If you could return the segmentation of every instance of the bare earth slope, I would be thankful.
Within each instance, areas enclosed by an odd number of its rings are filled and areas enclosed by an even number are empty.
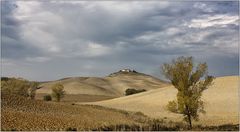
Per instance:
[[[57,83],[60,83],[64,85],[64,88],[67,94],[70,95],[84,94],[85,95],[97,95],[111,97],[117,97],[124,96],[125,92],[126,89],[131,88],[140,89],[144,89],[148,90],[160,88],[168,85],[169,84],[165,82],[151,76],[140,73],[116,73],[106,77],[101,78],[99,77],[75,77],[63,79],[55,81],[47,82],[42,84],[43,87],[41,89],[37,90],[37,95],[40,94],[50,94],[51,92],[51,86]]]
[[[208,125],[215,125],[231,123],[238,123],[238,100],[239,100],[238,96],[239,76],[227,76],[225,77],[219,77],[214,80],[214,84],[208,89],[203,93],[203,100],[205,101],[205,105],[206,115],[200,115],[200,123]],[[129,96],[117,98],[109,100],[92,103],[93,104],[114,108],[132,111],[140,111],[147,115],[151,117],[158,118],[162,118],[166,117],[171,120],[181,120],[182,115],[172,113],[167,111],[166,108],[167,103],[172,100],[176,98],[177,90],[171,86],[152,90],[145,92]]]

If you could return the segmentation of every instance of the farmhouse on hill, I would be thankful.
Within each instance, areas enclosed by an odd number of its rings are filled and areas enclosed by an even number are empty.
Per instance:
[[[135,70],[127,69],[124,69],[120,70],[120,72],[137,72]]]

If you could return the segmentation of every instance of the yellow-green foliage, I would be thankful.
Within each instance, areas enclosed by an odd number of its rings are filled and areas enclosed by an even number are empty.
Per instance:
[[[39,87],[39,83],[37,82],[31,82],[30,85],[30,87],[28,91],[29,95],[30,98],[33,99],[35,98],[36,92],[36,91]]]
[[[172,112],[177,113],[178,111],[177,107],[177,103],[174,99],[174,101],[169,101],[167,107],[168,110]]]
[[[53,85],[52,88],[52,96],[55,98],[57,98],[55,99],[59,102],[61,98],[63,98],[65,94],[64,87],[62,84],[56,83],[58,84]]]
[[[28,90],[30,87],[29,82],[25,80],[23,80],[12,78],[10,78],[6,80],[2,80],[1,83],[1,92],[3,93],[16,94],[22,96],[28,97],[29,93],[28,95]]]
[[[44,95],[43,98],[44,101],[51,101],[52,99],[51,95]]]
[[[3,93],[14,94],[26,97],[31,97],[29,98],[34,99],[36,94],[36,91],[39,87],[39,83],[35,82],[31,82],[26,80],[13,78],[3,78],[5,79],[1,80],[1,92]]]
[[[211,84],[213,80],[213,76],[208,76],[207,68],[207,64],[205,63],[200,63],[195,67],[193,62],[193,58],[191,57],[180,57],[176,59],[178,60],[173,60],[171,64],[163,64],[162,69],[163,73],[167,79],[169,79],[174,86],[178,91],[177,95],[177,112],[181,114],[183,114],[184,118],[185,121],[189,123],[189,127],[192,128],[192,119],[197,120],[198,120],[199,114],[197,113],[201,112],[204,113],[205,111],[204,110],[203,101],[201,100],[202,92],[208,88]],[[173,102],[169,102],[169,105],[173,106],[174,105],[176,106]],[[204,81],[199,79],[204,78]]]

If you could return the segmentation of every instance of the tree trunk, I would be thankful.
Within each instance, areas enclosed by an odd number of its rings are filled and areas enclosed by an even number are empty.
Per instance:
[[[187,110],[187,115],[189,126],[190,131],[192,128],[192,123],[191,116],[188,105],[185,105]]]
[[[60,102],[60,97],[57,97],[57,102]]]
[[[192,126],[191,115],[187,114],[189,115],[187,115],[188,117],[189,129],[192,129]]]

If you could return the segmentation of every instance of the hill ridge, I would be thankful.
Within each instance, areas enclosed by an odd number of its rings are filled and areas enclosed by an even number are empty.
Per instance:
[[[143,89],[148,90],[160,88],[169,85],[168,83],[161,80],[153,76],[142,73],[137,72],[133,70],[129,72],[122,72],[120,71],[112,74],[113,75],[114,74],[114,76],[99,77],[70,77],[64,78],[54,81],[52,81],[41,83],[42,88],[38,90],[37,91],[37,95],[38,93],[43,94],[50,94],[51,92],[51,86],[57,83],[59,83],[63,84],[65,88],[64,88],[68,95],[69,94],[76,94],[101,95],[115,97],[120,97],[125,95],[125,90],[129,88],[139,89]]]

